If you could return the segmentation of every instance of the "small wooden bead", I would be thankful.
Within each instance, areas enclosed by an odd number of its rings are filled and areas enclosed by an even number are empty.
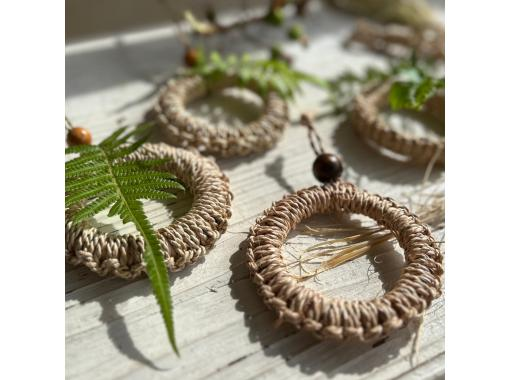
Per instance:
[[[199,60],[199,52],[195,49],[191,47],[187,47],[185,51],[184,58],[184,62],[187,67],[193,67],[197,65]]]
[[[343,170],[343,166],[340,157],[336,155],[328,153],[325,153],[318,155],[313,164],[313,172],[315,177],[321,182],[330,182],[335,180],[341,176]]]
[[[91,134],[87,129],[80,127],[73,127],[73,128],[69,130],[67,137],[67,142],[69,146],[82,145],[90,145],[92,142],[92,138]]]

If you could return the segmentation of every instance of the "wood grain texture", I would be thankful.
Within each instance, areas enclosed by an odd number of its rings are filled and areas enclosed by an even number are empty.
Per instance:
[[[147,279],[128,281],[110,277],[101,278],[82,267],[66,266],[66,376],[70,379],[252,379],[317,379],[328,378],[351,379],[435,379],[444,377],[444,298],[437,299],[426,313],[420,332],[418,356],[410,363],[415,326],[403,329],[375,346],[353,342],[322,342],[287,325],[274,328],[275,315],[262,304],[248,275],[242,243],[250,226],[263,210],[287,193],[316,183],[311,171],[314,155],[309,146],[305,129],[294,124],[288,128],[277,147],[265,153],[241,159],[218,160],[219,165],[229,177],[234,195],[233,214],[228,230],[206,257],[194,266],[171,276],[177,338],[182,357],[178,360],[170,349],[156,302]],[[74,123],[90,129],[96,143],[116,128],[120,117],[128,124],[138,122],[154,101],[156,86],[180,65],[182,50],[171,28],[132,34],[125,34],[80,44],[70,45],[66,48],[66,114]],[[327,150],[342,153],[347,167],[345,178],[370,191],[393,197],[414,206],[425,169],[381,155],[359,139],[337,116],[319,119],[317,126]],[[283,47],[295,57],[296,67],[330,78],[346,69],[360,70],[367,64],[383,64],[381,58],[359,50],[346,51],[341,48],[341,42],[348,34],[355,21],[345,15],[317,8],[304,23],[312,38],[308,50],[292,42]],[[320,275],[317,282],[310,280],[310,285],[322,289],[328,294],[354,298],[375,296],[388,289],[398,276],[403,260],[399,250],[389,243],[372,254]],[[264,34],[254,25],[243,31],[235,31],[221,38],[214,37],[208,41],[209,47],[227,51],[250,51],[256,53],[261,48],[254,38],[268,41],[285,40],[283,30],[264,27]],[[321,91],[307,86],[291,108],[292,119],[297,120],[301,111],[322,111],[324,95]],[[169,218],[169,214],[155,203],[146,206],[152,222],[161,223]],[[289,240],[288,251],[300,250],[299,243],[313,242],[314,238],[300,236]],[[441,186],[443,173],[434,170],[431,179]],[[436,231],[438,239],[443,239],[443,231]]]

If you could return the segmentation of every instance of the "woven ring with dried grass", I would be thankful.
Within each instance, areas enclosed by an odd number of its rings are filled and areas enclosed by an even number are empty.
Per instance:
[[[221,172],[214,160],[183,149],[170,147],[165,144],[145,144],[125,159],[140,159],[171,158],[161,169],[173,173],[193,196],[193,204],[186,214],[173,220],[168,226],[157,230],[166,265],[171,271],[178,271],[193,263],[207,252],[227,228],[227,222],[231,215],[231,207],[232,195],[230,191],[228,178]],[[121,235],[101,232],[96,228],[83,224],[74,225],[66,214],[65,237],[65,256],[67,262],[75,265],[82,264],[100,275],[112,274],[124,278],[135,278],[145,271],[145,265],[143,261],[144,241],[139,235],[131,234]]]
[[[398,132],[390,127],[386,121],[381,117],[380,112],[382,108],[387,106],[388,100],[388,94],[391,87],[391,82],[386,82],[356,96],[353,102],[353,106],[351,116],[351,122],[356,131],[362,138],[379,146],[404,156],[414,162],[427,164],[432,162],[440,164],[444,164],[445,156],[445,141],[444,137],[432,139],[422,137],[420,138],[404,133]],[[426,104],[423,112],[427,112],[431,116],[440,122],[444,123],[444,103],[445,105],[444,93],[436,93]]]
[[[212,87],[208,87],[205,80],[199,76],[192,76],[170,80],[162,90],[157,103],[148,116],[153,119],[162,130],[171,144],[186,148],[193,147],[205,153],[211,154],[222,157],[242,156],[267,150],[274,146],[281,136],[289,121],[287,104],[276,92],[270,91],[267,95],[262,97],[264,103],[262,115],[256,120],[237,128],[214,124],[204,119],[192,115],[186,108],[187,104],[200,98],[204,98],[209,91],[218,91],[236,84],[235,78],[227,77]],[[249,87],[253,92],[258,93],[257,89]]]
[[[266,305],[277,313],[280,321],[287,321],[299,328],[312,332],[320,338],[325,338],[370,340],[380,338],[404,326],[412,319],[420,316],[440,294],[443,269],[441,252],[428,227],[420,223],[415,215],[405,207],[397,205],[393,200],[359,190],[352,184],[338,181],[321,187],[315,186],[287,196],[266,210],[251,229],[248,239],[247,255],[250,272]],[[405,265],[399,278],[392,290],[380,297],[370,300],[349,300],[337,297],[333,298],[325,296],[318,291],[307,288],[290,273],[282,255],[282,248],[289,233],[303,220],[317,213],[347,213],[365,214],[392,232],[404,251]]]

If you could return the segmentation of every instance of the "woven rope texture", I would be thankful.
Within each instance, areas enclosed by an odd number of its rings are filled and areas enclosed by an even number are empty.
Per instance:
[[[430,27],[419,30],[411,27],[399,24],[393,24],[385,25],[364,21],[358,21],[353,33],[346,42],[347,46],[354,43],[361,43],[374,52],[383,54],[388,56],[401,58],[409,56],[409,53],[413,52],[419,56],[427,59],[440,60],[444,61],[445,57],[445,32],[442,26]]]
[[[170,147],[165,144],[145,144],[126,159],[148,159],[168,157],[172,159],[163,168],[174,174],[184,183],[186,188],[192,195],[194,200],[191,209],[184,215],[176,219],[169,225],[157,231],[161,243],[166,265],[171,271],[178,271],[197,260],[214,244],[227,227],[227,222],[231,215],[231,196],[228,179],[212,159],[203,157],[190,151]],[[65,248],[66,261],[73,264],[83,264],[93,271],[101,275],[113,274],[123,278],[133,278],[139,276],[145,269],[143,261],[144,241],[140,236],[132,234],[119,235],[102,233],[95,228],[88,227],[83,224],[73,225],[66,215],[65,240]]]
[[[380,338],[404,326],[411,320],[421,315],[441,293],[442,262],[443,257],[429,229],[418,221],[416,216],[410,213],[408,209],[397,204],[392,200],[358,190],[354,185],[344,182],[335,182],[321,187],[315,186],[287,196],[268,209],[252,228],[248,240],[247,258],[251,274],[266,305],[275,311],[280,319],[291,323],[297,327],[314,333],[321,338],[370,340]],[[299,283],[289,272],[282,256],[282,248],[289,233],[303,220],[317,213],[363,213],[394,233],[404,252],[406,263],[398,280],[392,290],[380,297],[370,300],[348,300],[340,298],[330,298]]]
[[[353,108],[351,114],[351,122],[356,131],[366,140],[370,141],[379,146],[405,156],[417,163],[427,163],[434,161],[440,164],[444,164],[445,154],[445,138],[439,138],[436,140],[425,138],[418,138],[411,135],[395,131],[387,123],[380,115],[380,110],[387,105],[388,92],[390,88],[390,83],[385,83],[368,93],[363,93],[356,96],[353,102]],[[429,100],[424,112],[428,112],[437,119],[444,122],[444,95],[437,95]]]
[[[170,143],[184,148],[193,147],[207,153],[222,157],[242,156],[267,150],[274,146],[281,136],[288,123],[288,110],[286,102],[275,93],[271,91],[264,99],[264,111],[258,120],[249,123],[239,128],[233,128],[213,124],[204,119],[193,116],[186,108],[187,104],[207,95],[207,87],[205,81],[199,76],[171,79],[162,90],[158,101],[149,116],[161,127]],[[214,87],[214,91],[218,91],[224,88],[231,87],[234,81],[228,78]]]

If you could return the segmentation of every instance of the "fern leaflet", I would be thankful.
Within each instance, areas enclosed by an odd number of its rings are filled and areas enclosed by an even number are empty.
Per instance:
[[[156,298],[160,306],[170,343],[177,356],[178,352],[174,331],[171,299],[168,274],[160,244],[155,231],[144,213],[141,199],[154,200],[170,200],[175,198],[174,194],[165,190],[170,189],[184,190],[183,186],[177,181],[174,175],[166,172],[158,171],[157,167],[168,161],[167,159],[134,160],[122,161],[124,157],[135,151],[146,141],[146,137],[137,139],[132,143],[128,143],[129,139],[137,134],[137,130],[125,134],[125,128],[120,128],[98,145],[90,145],[74,146],[66,149],[66,154],[79,154],[79,156],[66,162],[65,207],[79,206],[77,211],[72,215],[72,222],[78,223],[110,207],[108,216],[118,215],[124,223],[133,223],[145,242],[144,260],[149,278]]]

